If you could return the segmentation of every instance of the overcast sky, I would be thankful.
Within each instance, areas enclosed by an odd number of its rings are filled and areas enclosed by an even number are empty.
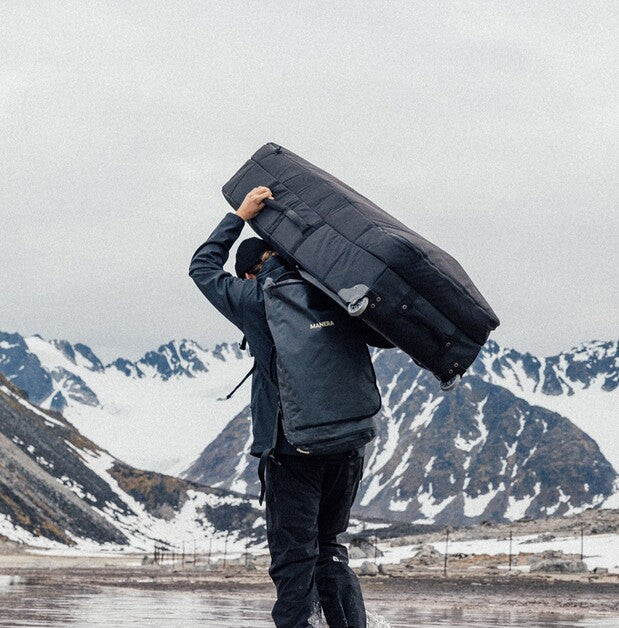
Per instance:
[[[134,359],[172,338],[192,338],[208,346],[240,335],[209,306],[186,273],[191,256],[228,209],[220,187],[261,144],[274,140],[331,172],[457,258],[503,321],[493,336],[500,343],[546,356],[591,338],[616,339],[617,329],[617,11],[617,2],[211,2],[0,2],[0,330],[85,342],[106,361],[120,355]]]

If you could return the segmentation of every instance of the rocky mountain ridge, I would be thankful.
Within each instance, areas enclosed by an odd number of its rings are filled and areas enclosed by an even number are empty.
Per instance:
[[[619,435],[617,428],[618,341],[591,341],[552,357],[540,358],[488,342],[454,394],[441,394],[433,378],[416,367],[404,354],[395,350],[373,350],[373,358],[384,402],[378,436],[368,449],[365,475],[358,499],[358,512],[410,521],[458,521],[462,523],[568,513],[609,503],[617,487],[615,470],[619,465]],[[133,362],[120,359],[104,366],[87,346],[0,333],[0,369],[13,381],[28,384],[47,407],[63,402],[66,415],[86,434],[132,464],[157,470],[185,471],[185,478],[256,495],[255,461],[249,455],[249,383],[230,400],[222,400],[251,366],[251,359],[236,346],[223,344],[210,351],[189,340],[173,341]]]
[[[376,351],[374,363],[383,399],[377,438],[366,447],[366,465],[354,512],[364,516],[388,516],[392,519],[422,523],[474,524],[485,520],[507,521],[573,513],[604,504],[617,490],[617,473],[603,455],[595,441],[565,417],[519,398],[505,388],[486,381],[478,375],[467,375],[455,392],[443,393],[432,376],[415,366],[400,351]],[[247,409],[234,418],[188,470],[185,476],[194,480],[256,494],[255,461],[248,456],[249,414]]]
[[[59,411],[86,436],[118,457],[137,467],[173,474],[186,468],[202,450],[247,403],[249,385],[231,400],[225,400],[226,395],[251,367],[251,359],[234,344],[223,343],[208,351],[192,340],[171,341],[133,361],[121,358],[104,365],[88,347],[79,343],[74,345],[62,340],[47,341],[37,335],[28,337],[0,332],[0,371],[13,383],[26,391],[32,401],[43,408]]]
[[[34,546],[57,549],[69,546],[81,550],[95,549],[152,551],[153,545],[178,545],[182,542],[196,542],[200,548],[208,541],[216,552],[226,541],[231,550],[245,547],[245,543],[260,547],[265,545],[264,520],[257,501],[219,489],[212,489],[172,477],[136,469],[117,459],[78,432],[59,412],[41,409],[29,401],[26,394],[0,374],[0,538]]]

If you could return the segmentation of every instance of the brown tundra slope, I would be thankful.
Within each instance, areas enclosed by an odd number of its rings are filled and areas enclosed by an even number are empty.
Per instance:
[[[29,402],[26,394],[0,374],[0,537],[39,546],[74,546],[91,548],[108,546],[150,550],[154,543],[179,546],[184,542],[196,542],[200,547],[210,540],[215,549],[228,538],[229,548],[246,543],[260,544],[264,543],[264,525],[257,502],[221,489],[213,489],[161,474],[138,470],[123,463],[82,435],[57,412],[41,409]]]

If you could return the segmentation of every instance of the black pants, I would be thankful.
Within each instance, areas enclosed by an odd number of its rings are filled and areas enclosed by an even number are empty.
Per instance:
[[[348,564],[348,554],[345,546],[337,542],[337,535],[345,531],[348,525],[351,506],[354,500],[362,474],[363,460],[355,450],[344,454],[317,456],[296,456],[277,453],[268,459],[266,478],[266,508],[267,534],[271,558],[270,575],[277,589],[277,600],[271,613],[277,628],[301,628],[311,626],[308,620],[320,602],[326,620],[331,628],[366,628],[366,617],[363,599],[358,579]]]

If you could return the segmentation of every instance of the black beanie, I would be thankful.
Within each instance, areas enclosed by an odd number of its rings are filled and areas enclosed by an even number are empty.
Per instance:
[[[253,237],[242,241],[237,250],[235,265],[235,271],[238,277],[243,278],[245,274],[261,261],[261,257],[265,251],[271,250],[268,244],[263,240],[257,237]]]

